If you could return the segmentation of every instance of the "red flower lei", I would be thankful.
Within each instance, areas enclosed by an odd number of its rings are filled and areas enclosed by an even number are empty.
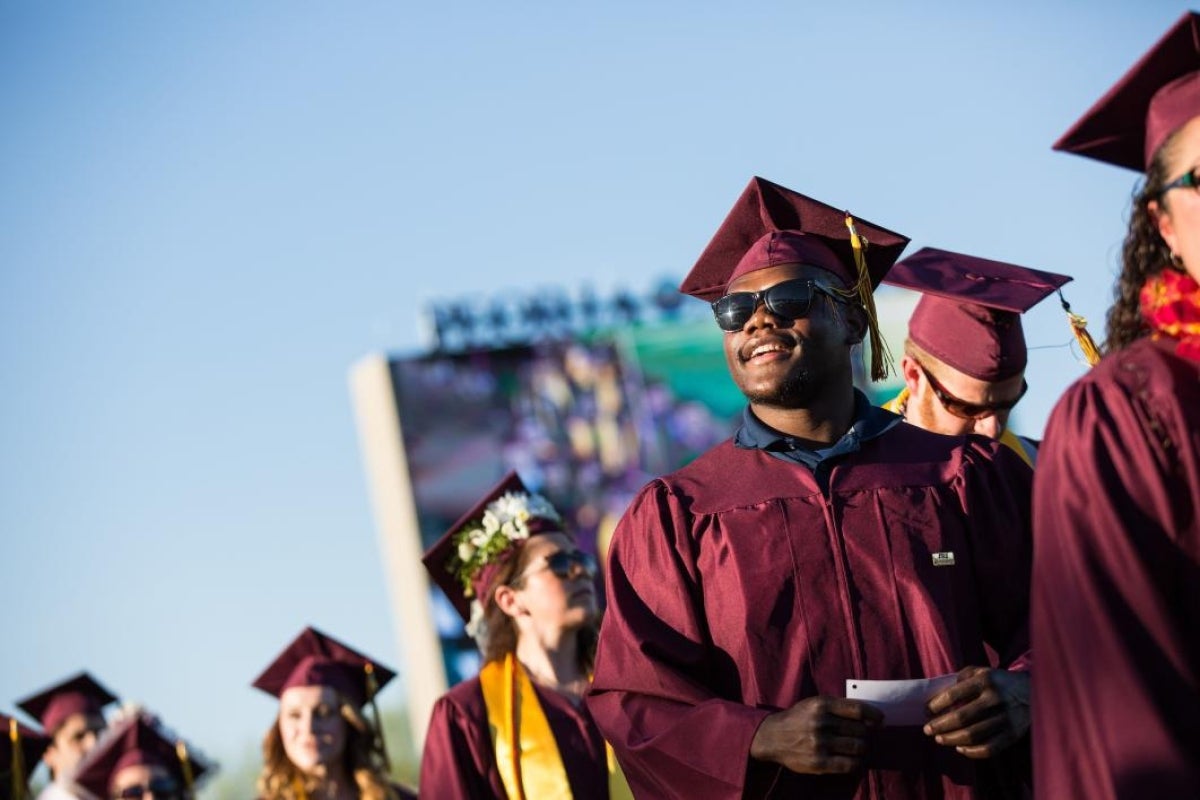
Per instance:
[[[1167,337],[1177,340],[1176,354],[1200,362],[1200,284],[1187,274],[1173,269],[1165,269],[1159,274],[1148,279],[1140,291],[1140,308],[1142,317],[1152,330],[1154,338]]]

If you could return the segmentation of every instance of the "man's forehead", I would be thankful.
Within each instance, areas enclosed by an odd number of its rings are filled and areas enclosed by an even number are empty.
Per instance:
[[[843,281],[831,272],[823,268],[808,264],[794,263],[790,264],[780,264],[743,274],[729,283],[726,291],[752,291],[766,288],[784,281],[798,279],[812,279],[835,286],[843,286]]]

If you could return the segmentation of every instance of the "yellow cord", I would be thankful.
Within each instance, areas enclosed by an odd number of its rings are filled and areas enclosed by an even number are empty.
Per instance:
[[[858,235],[852,216],[847,212],[845,216],[845,223],[848,230],[859,281],[854,290],[867,316],[871,354],[870,373],[872,381],[878,381],[887,377],[890,370],[891,354],[880,332],[874,299],[872,282],[866,259],[865,250],[869,243],[865,238]]]
[[[17,720],[10,718],[9,734],[12,749],[11,762],[12,797],[16,800],[24,800],[26,793],[24,774],[23,753],[21,747],[21,737]]]

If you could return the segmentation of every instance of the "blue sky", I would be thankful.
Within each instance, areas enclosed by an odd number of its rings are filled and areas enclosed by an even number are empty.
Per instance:
[[[346,384],[350,364],[369,351],[417,352],[424,344],[418,318],[430,300],[559,286],[648,288],[653,278],[684,274],[750,176],[757,173],[913,237],[913,249],[927,244],[1075,275],[1067,297],[1102,332],[1134,174],[1050,151],[1049,146],[1187,7],[1169,2],[916,3],[698,2],[525,3],[0,3],[0,524],[10,605],[1,631],[12,652],[0,665],[0,706],[85,666],[126,697],[143,700],[217,757],[239,755],[270,723],[273,705],[247,684],[300,627],[311,622],[385,660],[398,660]],[[1069,351],[1063,316],[1050,300],[1027,316],[1031,388],[1016,423],[1036,436],[1057,395],[1083,370]]]

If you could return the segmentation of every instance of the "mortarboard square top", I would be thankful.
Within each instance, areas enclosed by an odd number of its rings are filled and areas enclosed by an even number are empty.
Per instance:
[[[465,622],[470,620],[472,600],[477,599],[485,605],[490,584],[502,566],[519,551],[519,546],[528,536],[554,532],[565,532],[561,517],[551,504],[539,494],[530,492],[515,470],[510,471],[461,517],[425,553],[422,560],[433,581],[440,587]],[[464,539],[461,535],[468,529],[477,534]]]
[[[679,288],[682,293],[711,302],[722,296],[731,281],[749,272],[775,265],[802,263],[823,268],[841,277],[852,288],[859,282],[849,231],[846,224],[846,212],[759,177],[753,177]],[[865,253],[872,289],[877,285],[908,243],[908,238],[855,217],[856,232],[869,243]]]
[[[161,726],[154,716],[139,710],[111,726],[79,763],[72,777],[72,781],[82,794],[101,800],[109,797],[114,781],[121,770],[131,766],[159,767],[165,770],[183,787],[190,788],[202,777],[213,771],[213,766],[191,750],[178,738]]]
[[[105,706],[116,701],[116,697],[85,671],[17,702],[18,707],[39,721],[46,734],[52,736],[65,721],[74,714],[100,713]]]
[[[255,680],[253,686],[275,697],[280,697],[286,689],[298,686],[327,686],[336,690],[357,707],[361,707],[396,676],[394,671],[331,637],[311,627],[306,627]]]
[[[17,768],[19,755],[20,777],[27,781],[29,776],[40,760],[44,751],[51,742],[50,737],[41,734],[19,723],[16,719],[0,713],[0,774],[4,783],[8,783],[13,778],[18,777]],[[0,785],[0,792],[5,792],[10,788],[6,785]]]
[[[1157,150],[1171,134],[1200,113],[1200,14],[1188,11],[1106,94],[1053,145],[1053,149],[1073,153],[1119,166],[1141,171],[1149,167]]]
[[[924,248],[894,266],[883,282],[924,293],[909,321],[909,336],[913,343],[951,367],[972,377],[989,382],[1003,380],[1021,373],[1027,365],[1027,349],[1019,316],[1072,279],[1068,276],[933,248]]]

